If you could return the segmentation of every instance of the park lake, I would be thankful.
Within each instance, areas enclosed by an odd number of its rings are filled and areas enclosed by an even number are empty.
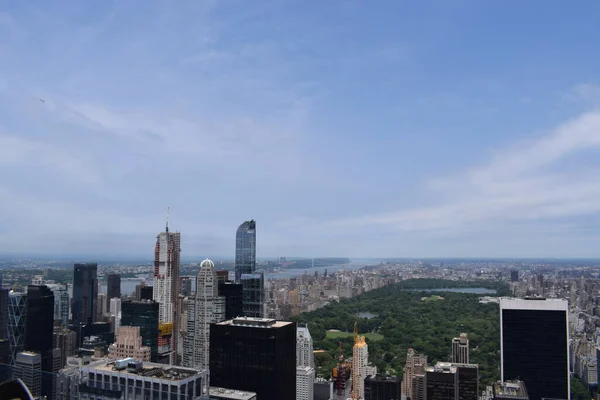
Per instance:
[[[464,288],[435,288],[413,289],[414,288],[408,289],[404,289],[405,291],[426,292],[451,292],[456,293],[477,294],[483,294],[487,295],[491,294],[495,294],[498,292],[494,289],[490,289],[481,287],[466,287]]]

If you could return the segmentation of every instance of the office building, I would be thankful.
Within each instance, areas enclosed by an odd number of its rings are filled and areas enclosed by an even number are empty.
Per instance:
[[[427,365],[427,356],[422,354],[416,353],[414,349],[409,348],[407,352],[406,362],[404,369],[402,385],[402,392],[408,396],[413,393],[413,379],[417,373],[424,373],[424,369]]]
[[[27,294],[25,293],[10,291],[8,299],[8,338],[10,342],[10,360],[11,365],[15,365],[17,353],[25,351],[27,312]]]
[[[228,281],[219,282],[219,296],[225,297],[225,318],[227,320],[239,317],[243,315],[243,289],[242,284],[240,284]]]
[[[364,381],[364,387],[365,395],[364,400],[401,400],[401,382],[396,376],[378,375],[373,375],[367,377]]]
[[[46,286],[29,285],[27,289],[27,316],[25,332],[26,337],[25,344],[25,348],[29,351],[39,354],[41,358],[41,370],[48,373],[43,375],[42,386],[42,394],[51,398],[53,389],[51,373],[53,370],[53,348],[54,304],[54,293]]]
[[[238,228],[236,234],[235,274],[235,279],[236,283],[240,283],[243,274],[251,274],[255,272],[256,266],[256,224],[254,220],[250,220],[242,223]]]
[[[110,300],[109,307],[109,311],[111,315],[118,315],[122,312],[121,307],[122,302],[121,298],[113,298]]]
[[[425,369],[427,367],[420,366],[422,367],[417,367],[413,377],[412,382],[411,395],[407,394],[407,396],[412,400],[426,400],[426,382],[425,378],[426,374]]]
[[[461,333],[459,337],[452,339],[452,363],[462,363],[469,364],[469,341],[467,333]]]
[[[296,366],[296,400],[314,400],[314,392],[315,370],[313,367],[305,366]]]
[[[511,270],[511,282],[518,282],[519,280],[519,271],[517,270]]]
[[[564,399],[570,399],[569,349],[568,316],[568,304],[567,300],[537,298],[529,299],[500,298],[501,354],[501,381],[518,379],[525,382],[529,396],[531,400],[539,400],[543,398]]]
[[[96,321],[102,321],[107,313],[108,312],[108,308],[107,303],[108,303],[106,294],[102,292],[98,293],[96,305],[97,305],[97,314]]]
[[[163,349],[168,347],[169,357],[169,364],[177,364],[177,358],[179,323],[179,312],[178,308],[180,261],[180,244],[181,240],[180,233],[169,232],[168,222],[165,231],[160,233],[157,237],[155,248],[155,256],[153,280],[153,298],[159,305],[159,323],[164,324],[172,324],[172,331],[178,333],[170,337],[171,343],[162,345]]]
[[[294,323],[268,319],[243,317],[221,322],[211,325],[210,330],[211,343],[210,350],[210,381],[212,385],[233,389],[255,392],[260,400],[271,400],[294,399],[296,395],[296,327]]]
[[[69,322],[70,312],[70,299],[68,291],[68,286],[60,284],[48,284],[47,286],[51,289],[54,294],[54,318],[55,322],[64,327],[68,326]]]
[[[202,262],[196,278],[196,290],[195,295],[188,298],[188,311],[187,315],[188,323],[184,346],[183,365],[189,367],[199,369],[206,369],[209,367],[210,345],[210,324],[223,321],[225,318],[225,298],[218,295],[218,282],[214,264],[211,260],[207,259]]]
[[[85,366],[79,367],[81,380],[78,386],[78,400],[107,399],[134,400],[140,399],[149,400],[163,400],[167,398],[171,400],[185,400],[202,398],[203,394],[207,388],[207,371],[200,371],[192,369],[128,359],[120,360],[103,360],[92,362]]]
[[[55,327],[53,333],[53,348],[59,348],[61,353],[61,369],[65,366],[67,358],[74,355],[77,342],[77,337],[76,333],[66,328],[62,327]]]
[[[110,300],[114,298],[121,298],[121,276],[118,274],[109,274],[107,278],[107,309],[110,305]]]
[[[479,396],[479,370],[478,365],[465,363],[461,364],[456,363],[451,365],[456,369],[457,389],[457,400],[478,400]]]
[[[322,378],[316,378],[313,387],[313,394],[314,400],[331,400],[334,398],[333,387],[333,381],[329,380],[326,380]]]
[[[27,387],[34,398],[42,395],[42,360],[40,354],[32,352],[20,352],[16,355],[13,373],[13,378],[20,378]]]
[[[242,311],[244,316],[256,318],[262,318],[264,314],[266,305],[264,297],[265,293],[264,286],[264,275],[261,273],[252,273],[250,274],[242,274],[241,279],[243,294],[242,305],[243,309]]]
[[[493,400],[529,400],[529,398],[526,387],[523,381],[515,380],[511,381],[507,381],[505,382],[499,381],[493,384]]]
[[[8,339],[8,304],[9,290],[7,289],[0,288],[0,339]]]
[[[73,290],[73,294],[71,310],[72,310],[72,324],[76,326],[91,324],[96,322],[97,310],[98,285],[97,276],[97,263],[78,263],[74,265]]]
[[[140,288],[140,300],[153,300],[153,287],[151,286],[144,286]]]
[[[136,326],[123,326],[118,329],[115,343],[111,344],[108,349],[110,358],[132,358],[143,361],[150,361],[151,353],[151,349],[147,346],[143,346],[142,342],[142,338],[140,334],[140,327]]]
[[[144,300],[142,301],[124,301],[121,305],[122,308],[121,327],[128,326],[135,326],[139,327],[143,345],[151,348],[151,358],[152,363],[158,359],[159,316],[159,304],[153,301]]]
[[[180,278],[180,294],[184,296],[190,296],[192,293],[192,281],[191,277],[187,276],[185,276]]]
[[[313,341],[307,326],[297,326],[296,345],[296,358],[297,366],[305,366],[314,368]]]
[[[448,363],[439,363],[434,367],[427,367],[425,371],[426,393],[426,400],[456,400],[457,388],[456,370]]]

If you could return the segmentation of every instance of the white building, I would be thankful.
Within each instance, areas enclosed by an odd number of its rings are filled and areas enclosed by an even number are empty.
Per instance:
[[[150,400],[172,399],[183,400],[201,398],[207,389],[208,375],[206,370],[198,370],[162,364],[141,362],[134,360],[116,360],[104,359],[80,368],[80,383],[78,387],[78,400],[107,399],[135,400],[139,399]]]
[[[111,315],[115,316],[121,313],[121,298],[119,298],[115,297],[115,298],[110,299],[110,309],[109,311]]]
[[[153,277],[153,300],[159,303],[159,323],[173,323],[173,332],[178,333],[179,329],[178,291],[179,281],[180,259],[180,233],[173,233],[168,231],[168,224],[165,232],[161,232],[157,237],[155,249],[155,265]],[[176,355],[178,338],[178,334],[173,334],[171,341],[166,346],[171,349],[170,363],[174,364],[176,360]]]
[[[469,364],[469,341],[467,333],[461,333],[459,337],[452,339],[452,363],[460,363]]]
[[[195,296],[188,297],[187,333],[184,340],[183,361],[183,365],[187,367],[199,369],[206,369],[209,365],[210,341],[210,324],[225,320],[225,298],[218,295],[218,281],[214,263],[210,260],[206,258],[201,264],[196,280],[196,291]]]
[[[48,287],[53,291],[54,295],[54,320],[59,321],[62,326],[67,326],[69,321],[70,309],[70,300],[69,295],[67,289],[67,285],[49,284]]]
[[[298,326],[297,329],[296,352],[296,356],[297,366],[305,366],[314,368],[313,341],[309,331],[308,327],[302,327]]]
[[[358,395],[360,399],[364,399],[364,381],[367,376],[368,356],[368,347],[364,336],[359,336],[355,341],[353,349],[352,371],[353,379],[353,383],[358,389]]]
[[[314,368],[307,366],[297,366],[296,371],[296,400],[314,400],[314,390],[315,372]]]

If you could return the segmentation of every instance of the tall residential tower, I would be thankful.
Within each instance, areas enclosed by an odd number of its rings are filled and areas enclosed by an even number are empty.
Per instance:
[[[96,322],[97,310],[98,285],[97,276],[97,263],[76,263],[74,266],[72,308],[72,324],[75,326],[84,325],[88,325]]]
[[[236,234],[235,274],[235,282],[240,283],[243,274],[249,274],[254,273],[256,266],[256,224],[254,220],[250,220],[242,223],[238,228]]]
[[[153,280],[153,298],[159,305],[159,322],[165,325],[172,324],[172,330],[171,343],[164,343],[160,345],[166,348],[170,349],[169,363],[173,364],[177,363],[177,348],[179,336],[179,313],[178,306],[180,258],[180,233],[170,233],[167,222],[165,231],[158,234],[155,249],[155,258]]]

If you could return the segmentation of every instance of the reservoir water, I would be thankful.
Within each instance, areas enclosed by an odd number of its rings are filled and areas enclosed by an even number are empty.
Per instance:
[[[436,288],[414,289],[403,289],[407,291],[430,292],[452,292],[456,293],[479,294],[495,294],[498,292],[494,289],[490,289],[481,287],[474,287],[470,288]]]

